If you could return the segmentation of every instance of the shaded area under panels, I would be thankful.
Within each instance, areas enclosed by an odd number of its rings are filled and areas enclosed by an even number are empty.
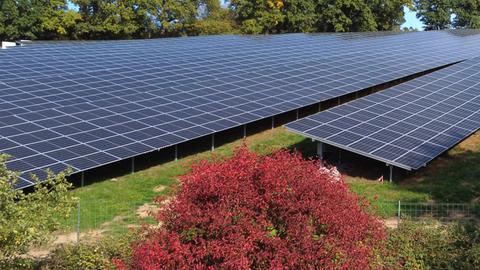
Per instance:
[[[418,78],[380,92],[310,116],[286,125],[287,129],[322,142],[408,170],[416,170],[425,165],[433,159],[469,136],[480,128],[480,58],[475,58]]]
[[[310,105],[480,55],[480,36],[478,31],[440,31],[436,32],[408,33],[322,34],[316,35],[295,34],[259,37],[237,36],[222,36],[149,40],[87,42],[61,42],[33,44],[0,51],[0,63],[4,69],[0,71],[0,151],[14,157],[6,164],[9,168],[23,173],[19,188],[31,185],[30,173],[42,174],[47,167],[56,172],[71,166],[76,173],[146,153]]]

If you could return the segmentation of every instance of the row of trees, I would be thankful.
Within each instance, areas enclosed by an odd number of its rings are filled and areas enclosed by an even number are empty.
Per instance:
[[[404,7],[416,10],[419,17],[428,30],[451,28],[480,28],[480,0],[321,0],[154,0],[0,0],[0,40],[29,39],[103,39],[126,38],[149,38],[169,36],[235,33],[253,34],[295,32],[332,32],[400,30],[400,26],[404,21]]]
[[[480,28],[480,0],[415,0],[415,5],[417,13],[417,17],[425,24],[425,30],[439,30],[453,28]]]

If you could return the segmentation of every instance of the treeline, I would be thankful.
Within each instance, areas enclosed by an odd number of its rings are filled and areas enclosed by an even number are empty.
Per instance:
[[[416,0],[414,1],[417,13],[417,17],[425,24],[425,30],[439,30],[453,28],[480,28],[480,0]]]
[[[33,39],[112,39],[151,38],[171,36],[220,34],[234,33],[255,34],[297,32],[332,32],[400,30],[400,26],[404,21],[404,7],[417,10],[419,18],[425,23],[426,29],[465,28],[480,28],[480,0],[395,0],[232,0],[224,2],[219,0],[72,0],[0,0],[0,40]]]

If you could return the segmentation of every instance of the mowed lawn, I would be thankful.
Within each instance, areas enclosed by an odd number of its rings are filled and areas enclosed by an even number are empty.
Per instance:
[[[148,211],[148,206],[158,195],[168,195],[172,191],[172,187],[178,182],[178,177],[184,174],[188,171],[191,164],[203,159],[230,156],[236,148],[245,143],[251,150],[261,154],[268,154],[276,150],[284,148],[299,150],[306,158],[315,156],[315,145],[311,140],[289,132],[281,127],[250,136],[245,140],[239,140],[216,148],[214,152],[205,152],[193,155],[174,161],[162,164],[131,174],[114,179],[108,179],[90,184],[82,188],[77,188],[71,192],[81,200],[81,225],[82,229],[110,227],[109,229],[134,223],[139,223],[139,208]],[[357,173],[350,175],[348,170],[342,170],[343,164],[339,166],[340,170],[345,173],[345,178],[352,191],[372,202],[378,209],[378,214],[383,216],[387,213],[394,211],[394,204],[384,203],[397,201],[422,202],[432,201],[441,202],[476,202],[480,196],[480,131],[444,154],[426,167],[414,173],[399,176],[395,183],[381,182],[375,181],[376,177],[361,176]],[[360,162],[345,162],[347,166],[354,166],[356,172],[363,171],[360,175],[368,175],[368,170],[378,170],[378,167],[362,166]],[[76,221],[74,217],[69,225],[76,226]],[[152,221],[147,218],[142,221]]]

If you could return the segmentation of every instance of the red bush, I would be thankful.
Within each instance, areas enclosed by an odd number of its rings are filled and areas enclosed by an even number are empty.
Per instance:
[[[300,155],[281,151],[263,158],[242,148],[230,159],[210,163],[205,161],[193,166],[191,173],[182,177],[181,190],[173,201],[162,210],[156,218],[164,225],[149,235],[146,240],[135,246],[132,268],[138,269],[365,269],[370,268],[374,258],[374,251],[381,247],[385,233],[380,223],[363,211],[356,196],[350,193],[343,181],[339,180],[328,170],[319,170],[320,163],[303,160]]]

